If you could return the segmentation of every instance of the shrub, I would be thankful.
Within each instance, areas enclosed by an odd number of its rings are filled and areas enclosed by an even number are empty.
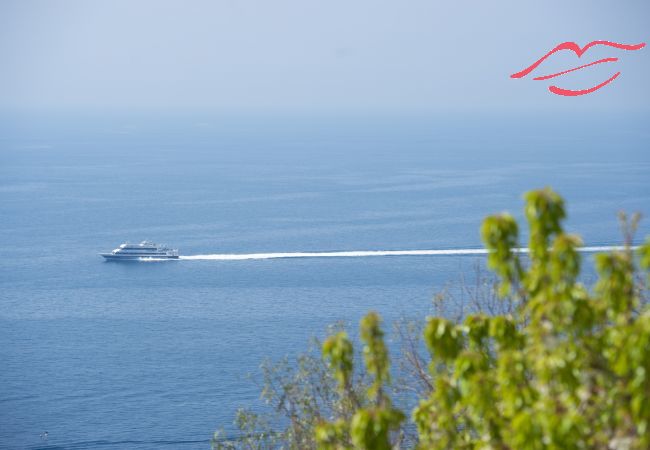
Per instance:
[[[411,417],[417,429],[416,447],[426,449],[650,449],[650,309],[640,298],[645,277],[637,278],[636,264],[647,272],[650,267],[650,238],[638,250],[637,258],[631,245],[630,230],[626,228],[626,245],[620,250],[594,256],[598,278],[591,290],[581,283],[580,239],[563,231],[562,222],[566,215],[563,199],[549,188],[527,193],[525,212],[529,228],[528,251],[518,250],[518,224],[508,213],[486,218],[480,231],[488,251],[488,265],[499,277],[499,294],[509,303],[503,314],[470,314],[460,322],[441,317],[428,317],[422,334],[430,356],[425,390]],[[326,414],[311,414],[309,425],[312,435],[306,439],[304,448],[341,449],[388,449],[402,446],[405,415],[394,406],[389,395],[390,378],[389,361],[378,314],[369,313],[360,325],[365,370],[354,371],[354,348],[345,331],[331,335],[321,346],[325,364],[314,389],[323,388],[332,403]],[[285,440],[273,446],[299,448],[294,441]],[[355,372],[362,373],[362,381],[354,383]]]

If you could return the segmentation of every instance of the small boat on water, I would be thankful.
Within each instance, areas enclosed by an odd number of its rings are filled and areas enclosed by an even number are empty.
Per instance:
[[[169,248],[163,245],[159,245],[145,240],[138,244],[132,244],[126,243],[122,244],[117,248],[108,253],[100,253],[106,260],[117,261],[141,261],[167,259],[179,259],[178,250]]]

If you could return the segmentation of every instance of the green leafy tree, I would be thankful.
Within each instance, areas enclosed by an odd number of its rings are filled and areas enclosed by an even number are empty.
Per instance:
[[[424,340],[432,358],[429,367],[433,388],[414,410],[412,416],[418,430],[418,447],[431,449],[650,449],[650,310],[640,304],[639,286],[635,282],[635,258],[631,247],[596,256],[597,283],[591,291],[579,281],[581,265],[579,237],[564,232],[562,222],[566,215],[563,199],[550,189],[527,192],[525,213],[529,226],[529,243],[526,260],[518,249],[518,225],[512,216],[505,214],[488,217],[481,228],[482,237],[489,251],[488,264],[501,278],[499,293],[514,302],[513,313],[504,315],[471,314],[461,324],[441,317],[429,317],[424,332]],[[328,439],[319,440],[324,448],[386,449],[391,447],[390,434],[401,422],[402,416],[387,403],[378,402],[373,409],[359,408],[350,423],[338,421]],[[367,369],[375,376],[369,395],[377,400],[388,377],[388,362],[376,314],[371,313],[361,323]],[[650,243],[649,239],[639,250],[641,267],[650,269]],[[332,357],[327,342],[324,351],[336,373],[351,368]],[[352,353],[350,342],[343,339],[345,351]],[[345,440],[352,435],[351,445]]]

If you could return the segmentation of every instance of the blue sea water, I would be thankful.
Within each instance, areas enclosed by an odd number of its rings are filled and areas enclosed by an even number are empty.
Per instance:
[[[122,242],[149,239],[179,247],[182,254],[479,248],[479,224],[487,214],[507,210],[521,218],[523,191],[551,185],[568,199],[568,229],[580,233],[588,245],[614,245],[621,242],[616,215],[619,210],[650,212],[650,134],[647,114],[627,117],[515,116],[380,117],[216,116],[196,114],[161,117],[132,114],[40,115],[3,115],[0,134],[0,448],[139,448],[207,448],[213,431],[221,427],[234,436],[233,417],[238,406],[260,407],[259,387],[247,378],[267,356],[274,359],[306,349],[309,336],[322,336],[328,324],[341,320],[354,326],[365,312],[376,309],[388,323],[402,317],[421,317],[430,311],[432,296],[484,260],[480,257],[420,257],[314,258],[232,261],[182,261],[124,264],[103,262],[98,255]],[[641,223],[639,237],[650,234],[650,219]],[[47,429],[48,441],[39,437]]]

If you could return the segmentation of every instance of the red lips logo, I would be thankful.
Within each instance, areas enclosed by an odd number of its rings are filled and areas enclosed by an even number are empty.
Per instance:
[[[597,46],[603,46],[610,47],[622,50],[632,51],[642,49],[647,44],[643,43],[633,45],[623,44],[607,41],[592,41],[581,48],[576,42],[565,42],[558,45],[527,68],[510,76],[512,78],[523,78],[538,67],[541,63],[553,54],[559,51],[567,50],[573,51],[579,58],[592,47]],[[554,85],[549,86],[549,91],[557,95],[568,96],[578,96],[588,94],[594,92],[610,83],[618,77],[621,72],[619,71],[606,80],[595,86],[580,90],[574,90],[564,89]],[[552,74],[535,77],[534,80],[545,80],[557,77],[595,65],[605,63],[609,63],[618,61],[617,57],[610,57],[588,63],[580,66],[556,73]]]

